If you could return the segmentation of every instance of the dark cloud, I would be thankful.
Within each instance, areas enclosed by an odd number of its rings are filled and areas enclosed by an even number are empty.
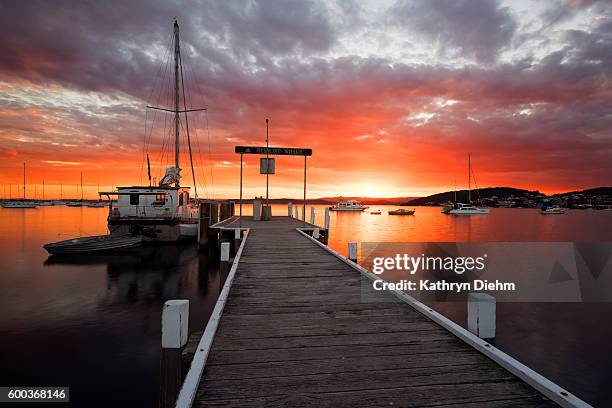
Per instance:
[[[409,29],[415,30],[438,47],[442,56],[460,54],[467,57],[473,58],[482,63],[490,63],[495,61],[499,51],[509,44],[515,32],[516,24],[508,8],[500,6],[497,1],[489,0],[425,0],[403,1],[399,0],[391,10],[394,19],[397,24],[404,25]]]
[[[548,6],[540,16],[543,22],[545,29],[549,27],[567,20],[573,17],[580,11],[587,9],[596,4],[602,4],[606,1],[598,0],[556,0],[548,2]]]
[[[491,1],[437,1],[397,3],[391,11],[400,22],[438,43],[443,54],[471,58],[484,63],[455,67],[446,63],[410,64],[383,57],[336,56],[333,49],[341,37],[350,42],[351,22],[368,20],[362,9],[307,1],[192,2],[176,4],[172,2],[115,3],[93,2],[43,2],[7,3],[0,18],[0,75],[17,87],[29,88],[34,81],[38,90],[76,89],[87,96],[91,90],[115,99],[120,92],[131,96],[144,106],[157,79],[162,54],[170,43],[173,15],[179,18],[188,79],[207,99],[192,101],[209,107],[210,127],[218,132],[212,140],[213,155],[232,150],[221,134],[247,141],[260,141],[263,119],[271,113],[275,143],[309,144],[329,154],[320,156],[318,165],[333,168],[341,159],[352,160],[355,153],[344,148],[353,144],[356,136],[365,136],[370,146],[359,155],[377,154],[381,157],[398,153],[423,152],[413,160],[426,160],[425,148],[431,147],[431,169],[439,171],[437,157],[470,149],[498,162],[487,166],[505,172],[517,167],[532,171],[545,170],[573,181],[583,179],[602,181],[612,173],[609,157],[612,141],[608,130],[612,125],[612,23],[606,19],[589,30],[568,30],[554,52],[540,59],[527,58],[502,63],[495,60],[500,51],[510,45],[516,24],[508,10]],[[41,157],[50,153],[65,161],[78,153],[83,157],[108,158],[108,151],[131,158],[141,150],[144,109],[131,105],[60,107],[39,107],[45,112],[31,111],[33,98],[21,100],[0,93],[0,134],[6,147],[2,155],[25,148],[12,137],[17,134],[36,142],[25,145]],[[421,112],[434,115],[419,126],[405,118]],[[159,134],[151,146],[161,151],[166,135]],[[436,99],[459,101],[454,106],[436,107]],[[200,120],[192,130],[208,131]],[[83,146],[63,147],[65,141]],[[394,142],[393,153],[384,142]]]

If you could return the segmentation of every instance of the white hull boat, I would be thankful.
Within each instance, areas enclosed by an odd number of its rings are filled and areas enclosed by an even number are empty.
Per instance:
[[[87,207],[96,208],[103,208],[108,206],[108,203],[104,201],[98,201],[96,202],[91,202],[86,204]]]
[[[370,207],[362,205],[360,202],[356,201],[342,201],[331,207],[330,206],[330,211],[336,211],[340,212],[347,211],[358,211],[358,212],[366,210],[366,209]]]
[[[486,215],[490,213],[490,210],[487,208],[476,207],[471,205],[463,204],[456,204],[456,208],[449,209],[444,213],[452,215]]]
[[[541,214],[546,215],[560,215],[565,214],[565,210],[561,208],[558,206],[551,206],[553,207],[542,208],[540,212]]]
[[[7,201],[2,203],[2,207],[5,208],[9,209],[28,208],[34,208],[38,207],[36,202],[28,201]]]

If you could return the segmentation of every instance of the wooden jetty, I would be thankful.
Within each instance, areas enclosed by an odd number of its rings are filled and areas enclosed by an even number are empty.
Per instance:
[[[412,305],[393,293],[374,291],[364,278],[364,271],[297,229],[317,227],[289,217],[273,217],[271,221],[260,222],[232,217],[216,226],[223,229],[237,228],[238,224],[248,230],[248,236],[240,246],[225,289],[205,330],[192,334],[182,356],[192,363],[177,401],[177,407],[240,406],[440,406],[533,407],[561,405],[566,406],[589,406],[582,401],[535,373],[483,340],[476,337],[418,302]]]

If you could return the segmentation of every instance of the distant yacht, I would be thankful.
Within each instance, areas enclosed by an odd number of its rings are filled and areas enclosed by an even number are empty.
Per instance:
[[[24,161],[23,168],[23,199],[19,200],[15,200],[5,201],[1,203],[2,207],[7,209],[24,208],[37,208],[37,201],[28,200],[24,197],[26,197],[26,164]]]
[[[543,207],[540,212],[541,214],[546,215],[557,215],[564,214],[565,212],[566,211],[557,205],[552,205],[554,206],[547,207]]]
[[[354,200],[350,200],[346,201],[341,201],[335,204],[334,206],[330,207],[330,211],[363,211],[370,207],[366,206],[365,206],[359,202]]]
[[[108,201],[104,201],[100,200],[98,201],[93,202],[89,202],[85,205],[88,207],[97,208],[102,208],[107,206],[108,205]]]
[[[444,214],[455,215],[486,215],[490,213],[490,210],[487,208],[477,207],[471,204],[471,157],[468,152],[468,204],[455,202],[447,205],[440,211]]]

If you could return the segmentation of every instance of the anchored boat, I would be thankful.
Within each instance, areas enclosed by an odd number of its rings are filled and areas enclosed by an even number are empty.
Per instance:
[[[0,204],[4,208],[10,209],[21,208],[36,208],[38,204],[36,201],[28,200],[26,198],[26,164],[24,161],[23,166],[23,199],[19,200],[14,200],[4,201]]]
[[[558,206],[559,205],[555,205],[553,206],[547,207],[543,207],[540,212],[541,214],[546,215],[556,215],[565,214],[565,210]]]
[[[471,204],[471,182],[472,178],[471,171],[471,158],[468,152],[468,204],[455,202],[447,205],[440,212],[444,214],[455,215],[488,215],[490,212],[489,208],[477,207]]]
[[[198,233],[199,209],[197,200],[190,200],[190,187],[181,186],[180,149],[179,129],[184,128],[186,132],[186,143],[189,147],[190,164],[195,188],[195,178],[187,113],[206,110],[188,108],[185,94],[179,38],[179,25],[175,19],[174,24],[174,87],[173,110],[162,107],[147,106],[147,108],[171,113],[173,117],[174,133],[174,166],[167,168],[157,187],[152,185],[149,159],[147,154],[149,186],[128,186],[118,187],[116,191],[98,192],[101,195],[118,197],[109,206],[108,227],[111,234],[123,236],[127,234],[142,235],[146,241],[176,241],[196,238]],[[194,192],[197,199],[197,186]],[[182,122],[180,114],[184,114]]]
[[[330,207],[330,211],[363,211],[370,207],[366,206],[365,206],[360,203],[360,202],[353,200],[350,200],[346,201],[342,201],[335,204],[334,206]]]
[[[82,254],[104,252],[114,251],[137,247],[142,244],[143,238],[140,236],[99,235],[101,236],[96,236],[75,238],[47,244],[43,246],[50,254],[58,255],[59,254]]]
[[[391,215],[413,215],[415,214],[415,210],[405,209],[395,209],[397,210],[392,210],[388,211],[388,214]]]

